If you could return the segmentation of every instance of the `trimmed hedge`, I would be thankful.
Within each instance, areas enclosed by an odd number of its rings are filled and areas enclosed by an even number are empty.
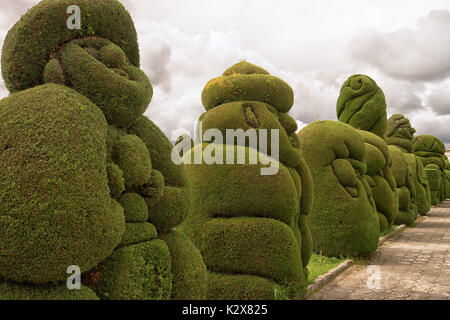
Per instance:
[[[364,161],[365,145],[363,137],[356,129],[342,122],[330,121],[317,121],[302,129],[298,134],[305,161],[311,171],[314,191],[314,201],[311,214],[308,218],[309,226],[311,231],[314,251],[323,253],[328,256],[354,256],[375,251],[378,247],[379,221],[371,191],[366,179],[367,166]]]
[[[168,233],[161,236],[161,238],[167,245],[170,251],[173,276],[171,299],[178,300],[202,300],[206,299],[207,291],[207,283],[208,277],[205,264],[199,251],[188,237],[176,231],[173,230]]]
[[[80,290],[75,289],[70,291],[67,287],[66,283],[54,284],[30,284],[0,281],[0,300],[99,300],[95,292],[86,286],[82,285]]]
[[[215,107],[229,102],[246,101],[257,101],[269,104],[279,112],[288,112],[293,105],[294,100],[294,96],[292,88],[282,80],[265,72],[259,68],[245,62],[241,62],[226,71],[223,76],[210,80],[206,85],[202,93],[202,102],[204,107],[208,111]]]
[[[337,104],[337,114],[339,121],[349,124],[355,128],[371,132],[383,138],[386,132],[387,122],[386,103],[384,94],[382,90],[373,79],[365,75],[353,75],[346,80],[341,89]]]
[[[109,255],[120,241],[124,230],[124,217],[122,212],[111,206],[107,177],[106,158],[106,136],[107,128],[104,116],[99,109],[86,98],[73,90],[56,84],[40,86],[14,94],[0,101],[0,150],[0,253],[0,276],[6,279],[23,282],[42,283],[67,279],[66,268],[70,265],[78,265],[82,271],[87,271]]]
[[[407,162],[405,155],[397,148],[390,145],[389,149],[392,159],[392,170],[396,181],[399,200],[399,209],[398,214],[395,220],[395,224],[399,225],[403,224],[412,225],[417,218],[417,208],[415,205],[415,188],[412,179],[412,174]]]
[[[97,281],[89,285],[97,294],[101,299],[120,300],[154,300],[169,299],[171,292],[173,275],[171,271],[171,260],[168,247],[162,240],[153,240],[117,249],[96,268],[97,276]]]
[[[367,166],[366,178],[371,188],[373,198],[375,202],[380,222],[380,232],[383,232],[392,226],[398,213],[397,192],[395,179],[392,172],[392,160],[389,151],[388,146],[384,140],[378,136],[370,132],[361,130],[360,133],[363,137],[365,141],[365,153],[364,160]]]
[[[136,31],[132,20],[128,12],[120,2],[116,0],[91,1],[79,0],[43,0],[27,11],[8,33],[4,42],[1,61],[3,78],[10,92],[15,92],[27,89],[43,83],[43,75],[45,67],[53,50],[74,39],[93,35],[107,39],[122,48],[132,65],[139,67],[139,52]],[[67,27],[67,8],[72,5],[78,5],[81,10],[81,30],[72,30]],[[78,64],[78,68],[86,67]]]

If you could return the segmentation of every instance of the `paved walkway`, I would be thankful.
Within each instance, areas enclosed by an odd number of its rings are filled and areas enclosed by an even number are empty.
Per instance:
[[[378,300],[387,299],[391,300],[400,299],[417,299],[450,300],[450,200],[437,207],[433,208],[426,219],[414,228],[408,228],[396,238],[383,244],[374,255],[370,264],[365,266],[355,265],[311,296],[310,299],[340,300],[362,299]]]

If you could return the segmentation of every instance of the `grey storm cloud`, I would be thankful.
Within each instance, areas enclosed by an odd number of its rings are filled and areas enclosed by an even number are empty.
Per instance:
[[[427,97],[426,102],[427,106],[428,106],[436,113],[440,115],[450,115],[450,91],[448,87],[447,89],[435,90]]]
[[[162,44],[156,51],[149,52],[147,56],[143,58],[143,67],[148,71],[153,85],[160,86],[164,89],[163,90],[169,93],[172,87],[171,76],[171,70],[169,70],[169,64],[172,52],[172,50],[170,46],[166,44]]]
[[[394,32],[382,32],[371,29],[367,29],[358,33],[353,39],[350,46],[352,56],[378,68],[391,77],[412,81],[435,81],[442,80],[450,76],[450,32],[450,11],[446,10],[434,10],[418,20],[415,28],[403,28]]]

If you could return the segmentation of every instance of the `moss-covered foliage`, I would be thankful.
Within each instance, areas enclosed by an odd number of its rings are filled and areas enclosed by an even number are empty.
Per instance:
[[[202,92],[202,101],[206,111],[228,102],[241,101],[259,101],[269,104],[279,112],[288,112],[293,104],[293,92],[291,87],[281,79],[271,75],[263,69],[244,61],[243,61],[226,70],[222,76],[209,81]]]
[[[364,161],[367,166],[366,178],[368,183],[371,188],[373,198],[375,202],[380,224],[380,232],[383,232],[392,226],[398,213],[398,198],[395,179],[392,170],[392,161],[388,146],[385,141],[378,136],[367,131],[360,130],[360,133],[363,137],[365,141],[365,152]]]
[[[375,251],[378,247],[379,219],[366,174],[368,169],[364,159],[365,155],[365,144],[364,139],[359,131],[348,125],[341,122],[331,121],[317,121],[304,128],[298,133],[304,158],[311,171],[313,183],[314,201],[312,213],[308,218],[313,241],[314,250],[329,256],[354,256]],[[379,159],[382,163],[385,157],[382,153]],[[378,148],[373,148],[373,152],[380,152]],[[375,160],[371,167],[375,168]],[[389,214],[393,214],[388,210]]]
[[[439,204],[445,200],[447,191],[446,184],[446,174],[445,172],[446,164],[443,158],[445,154],[445,146],[440,139],[431,135],[422,135],[420,136],[416,136],[413,141],[413,152],[421,161],[427,173],[431,196],[431,203],[435,205]],[[439,176],[436,178],[436,173],[432,170],[439,170]]]
[[[63,280],[67,277],[66,270],[69,265],[77,264],[85,272],[108,256],[119,242],[124,231],[124,215],[111,207],[106,170],[106,150],[105,145],[107,128],[104,116],[99,109],[86,98],[71,89],[55,84],[49,84],[22,91],[0,101],[0,177],[0,276],[8,280],[42,283]]]
[[[161,131],[148,119],[142,116],[151,100],[153,92],[149,79],[139,68],[139,55],[136,32],[130,16],[121,3],[115,0],[44,0],[28,11],[9,32],[4,43],[2,58],[3,76],[9,90],[16,93],[0,102],[3,121],[0,136],[2,176],[0,216],[0,276],[8,281],[42,283],[65,280],[67,266],[75,264],[82,268],[85,283],[105,299],[167,299],[171,297],[189,297],[202,298],[206,296],[206,272],[200,254],[187,237],[169,237],[166,243],[159,239],[184,220],[189,209],[190,194],[183,166],[175,166],[171,160],[172,145]],[[67,9],[72,4],[81,8],[81,31],[67,28]],[[183,293],[172,292],[172,286],[183,289]],[[46,294],[47,284],[43,284],[42,288],[41,296]],[[29,284],[18,283],[25,291]],[[58,299],[59,288],[53,298]],[[172,271],[171,260],[176,262]],[[65,293],[60,298],[71,296]]]
[[[98,300],[97,295],[92,290],[85,286],[81,286],[81,289],[68,290],[66,284],[67,283],[49,284],[25,284],[12,282],[0,281],[0,300]]]
[[[44,70],[49,60],[52,50],[74,39],[89,36],[95,36],[108,39],[122,48],[132,65],[139,67],[139,54],[136,31],[130,15],[120,2],[116,0],[91,1],[81,0],[44,0],[29,10],[11,29],[5,39],[2,54],[2,75],[8,89],[12,92],[18,91],[33,87],[43,83]],[[72,5],[80,6],[81,18],[81,30],[72,30],[67,28],[67,8]]]
[[[399,211],[394,224],[401,224],[412,225],[417,217],[417,208],[415,204],[415,187],[412,178],[412,172],[407,162],[405,155],[397,148],[391,145],[390,144],[389,149],[392,159],[392,170],[396,181],[399,203]]]
[[[365,152],[364,161],[367,166],[366,178],[372,192],[373,198],[375,202],[379,219],[380,232],[383,232],[392,226],[398,211],[398,205],[395,180],[391,171],[392,162],[385,139],[384,133],[386,129],[387,118],[385,97],[383,91],[377,85],[374,80],[367,76],[363,75],[352,75],[342,86],[337,103],[337,115],[340,121],[349,124],[359,130],[365,141]]]
[[[443,160],[445,164],[446,183],[446,199],[449,199],[450,197],[450,162],[446,156],[444,154],[443,159]]]
[[[202,93],[204,107],[208,111],[201,116],[203,134],[212,128],[226,135],[226,129],[239,129],[251,135],[249,129],[254,129],[254,137],[261,137],[262,129],[279,129],[279,161],[272,159],[278,170],[274,175],[262,175],[260,169],[270,167],[266,162],[273,149],[269,133],[267,150],[256,150],[250,143],[250,139],[198,143],[184,155],[187,171],[192,190],[192,204],[190,214],[179,230],[189,236],[200,250],[209,273],[208,299],[272,299],[295,296],[306,287],[307,267],[311,253],[311,237],[306,221],[306,215],[311,211],[312,199],[312,180],[308,169],[301,156],[299,142],[295,133],[297,126],[294,120],[286,113],[292,105],[292,91],[289,86],[260,68],[246,62],[240,62],[227,70],[223,77],[210,81]],[[205,155],[200,164],[193,164],[199,153]],[[256,163],[250,162],[250,154],[255,155]],[[207,155],[214,157],[214,161],[206,160]],[[244,160],[238,164],[238,158]]]
[[[385,134],[387,123],[386,103],[384,93],[374,80],[367,76],[363,75],[353,75],[346,80],[341,89],[337,104],[337,114],[339,121],[349,124],[355,128],[371,132],[383,138]]]
[[[416,192],[415,202],[417,206],[417,210],[419,214],[423,215],[429,212],[431,204],[431,200],[430,191],[428,183],[428,179],[421,161],[412,153],[413,149],[413,144],[414,134],[416,131],[411,125],[409,120],[404,116],[400,114],[394,114],[388,121],[388,125],[386,133],[386,139],[389,145],[393,145],[403,152],[406,158],[407,162],[412,174],[412,178]]]

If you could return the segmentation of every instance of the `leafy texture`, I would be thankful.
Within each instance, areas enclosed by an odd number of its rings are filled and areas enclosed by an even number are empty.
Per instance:
[[[412,154],[414,134],[416,131],[411,125],[409,120],[401,114],[394,114],[388,121],[388,125],[386,133],[386,139],[389,145],[393,145],[403,152],[406,158],[408,166],[411,171],[412,177],[416,192],[416,197],[415,201],[417,206],[418,213],[423,215],[429,212],[431,204],[431,196],[428,183],[428,179],[423,166],[419,158]]]
[[[267,150],[259,150],[246,139],[213,140],[195,145],[184,157],[192,191],[192,206],[188,219],[177,229],[190,237],[201,253],[209,274],[207,299],[273,299],[294,297],[306,288],[307,280],[307,265],[311,256],[312,240],[306,221],[306,215],[311,211],[312,199],[312,181],[309,170],[301,157],[299,142],[295,134],[296,122],[286,113],[292,105],[292,91],[289,86],[260,68],[246,62],[240,62],[227,70],[223,76],[208,83],[202,93],[204,107],[208,111],[201,116],[203,135],[209,129],[214,129],[225,136],[227,129],[243,130],[254,129],[254,137],[260,138],[264,130],[274,129],[279,131],[279,161],[272,159],[279,170],[273,175],[261,175],[261,169],[270,166],[265,164],[274,149],[269,133]],[[212,164],[205,156],[199,164],[193,162],[199,154],[213,156]],[[250,162],[250,155],[255,155],[255,162]],[[244,161],[238,163],[238,157]]]

